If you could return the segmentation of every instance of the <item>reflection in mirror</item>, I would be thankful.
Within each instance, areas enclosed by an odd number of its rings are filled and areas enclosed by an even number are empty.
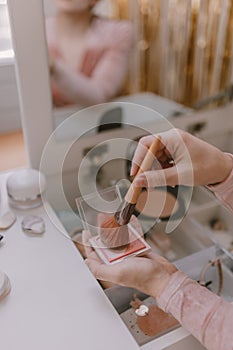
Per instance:
[[[51,87],[53,102],[54,107],[60,107],[76,105],[78,109],[100,103],[106,102],[118,96],[123,94],[129,67],[129,57],[133,42],[133,27],[130,21],[110,19],[111,6],[109,1],[97,0],[45,0],[46,24],[46,29],[49,59]]]
[[[226,103],[232,96],[232,90],[233,77],[232,73],[233,57],[233,2],[228,0],[203,1],[197,0],[141,0],[137,1],[131,0],[111,0],[114,16],[119,19],[131,19],[136,35],[133,56],[133,61],[130,71],[130,91],[150,91],[191,107],[202,108],[211,103],[214,108],[221,102]]]
[[[228,0],[217,0],[213,3],[196,0],[172,0],[162,1],[106,0],[44,0],[45,4],[47,37],[50,63],[51,84],[54,106],[59,107],[75,105],[80,108],[108,101],[123,95],[149,91],[190,107],[200,109],[210,105],[214,107],[227,102],[232,98],[233,34],[233,4]]]

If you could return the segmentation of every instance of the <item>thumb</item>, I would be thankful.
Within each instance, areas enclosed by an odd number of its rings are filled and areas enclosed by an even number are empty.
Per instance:
[[[165,185],[172,186],[176,186],[178,183],[178,175],[175,167],[171,167],[171,168],[149,171],[143,173],[136,177],[133,182],[135,187],[147,187],[151,188],[154,187],[167,186]]]

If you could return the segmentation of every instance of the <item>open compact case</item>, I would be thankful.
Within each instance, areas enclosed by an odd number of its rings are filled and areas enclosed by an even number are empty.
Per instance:
[[[77,206],[79,211],[79,215],[82,221],[84,227],[90,234],[89,241],[85,243],[93,247],[100,258],[107,264],[114,264],[132,255],[137,255],[147,251],[150,247],[143,237],[143,232],[140,224],[133,215],[127,225],[112,227],[114,226],[104,227],[103,224],[110,222],[111,226],[111,220],[114,219],[114,214],[120,206],[122,200],[120,192],[117,186],[113,186],[102,191],[87,195],[76,199]]]

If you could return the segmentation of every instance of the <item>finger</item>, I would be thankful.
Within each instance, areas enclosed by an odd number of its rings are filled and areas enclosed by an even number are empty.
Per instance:
[[[147,151],[154,139],[154,136],[152,135],[150,136],[142,137],[139,142],[135,152],[132,160],[132,164],[131,169],[130,176],[135,176],[144,158]]]
[[[148,171],[143,174],[141,174],[134,179],[134,186],[137,187],[146,187],[151,188],[169,185],[170,186],[176,186],[178,183],[178,175],[175,166],[160,170]]]

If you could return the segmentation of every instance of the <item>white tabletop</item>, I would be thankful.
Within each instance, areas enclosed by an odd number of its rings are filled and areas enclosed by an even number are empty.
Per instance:
[[[0,303],[0,323],[1,327],[0,348],[6,350],[41,350],[88,349],[100,350],[109,349],[138,349],[138,346],[122,322],[119,316],[86,266],[78,251],[71,241],[62,235],[49,219],[43,207],[27,211],[15,211],[18,220],[11,229],[3,233],[5,238],[0,247],[0,269],[9,275],[12,286],[12,290],[9,296]],[[43,217],[46,224],[46,232],[40,237],[30,236],[21,231],[21,223],[23,216],[33,214]],[[1,186],[3,189],[7,174],[1,174],[0,179]]]

